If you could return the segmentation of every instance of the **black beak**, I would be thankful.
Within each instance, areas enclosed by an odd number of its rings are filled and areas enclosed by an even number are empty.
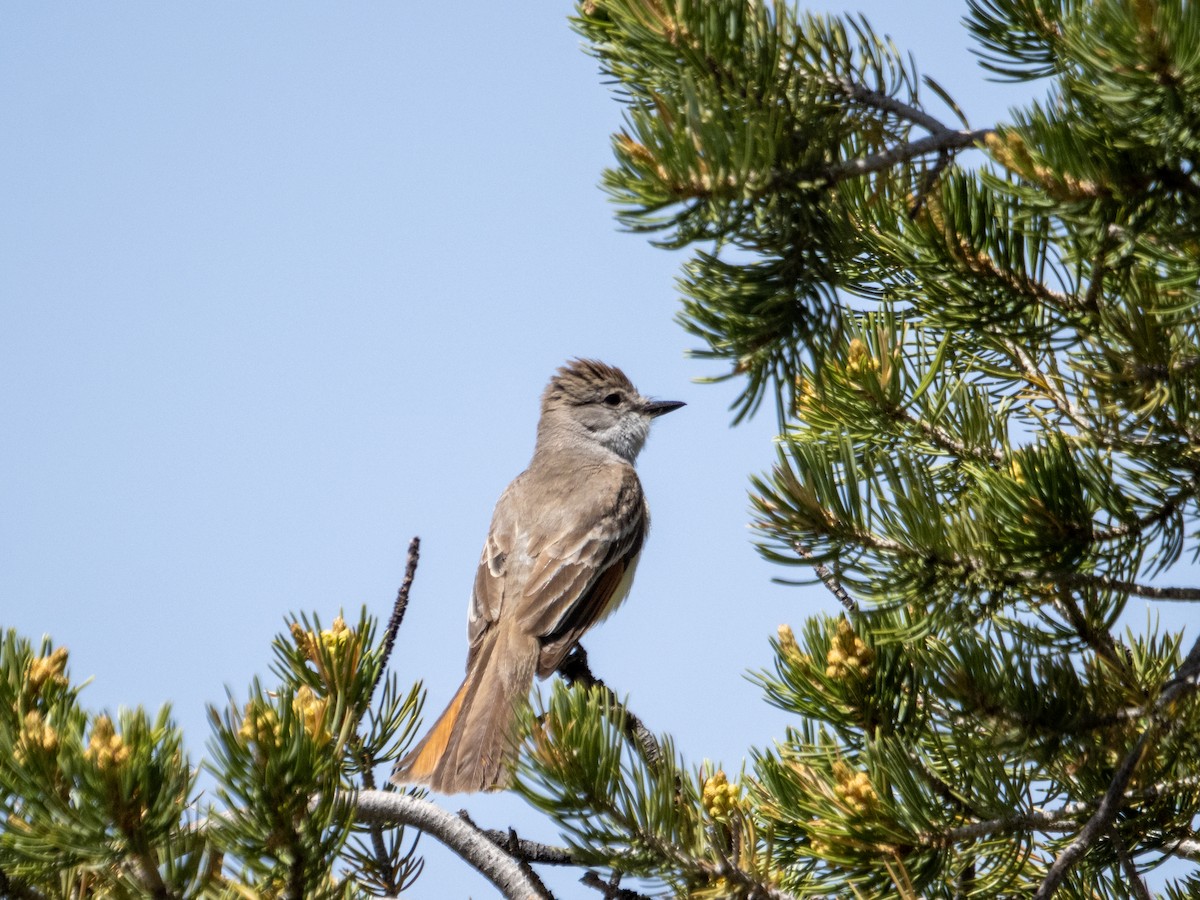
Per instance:
[[[687,405],[681,401],[652,400],[647,402],[644,407],[644,412],[652,418],[655,418]]]

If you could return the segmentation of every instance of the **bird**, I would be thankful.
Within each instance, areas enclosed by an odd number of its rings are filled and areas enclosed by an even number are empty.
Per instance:
[[[620,369],[594,359],[572,359],[556,371],[543,392],[535,448],[528,467],[510,483],[497,502],[476,573],[468,610],[468,649],[465,678],[449,704],[424,737],[398,762],[391,778],[395,784],[423,784],[442,794],[504,789],[509,786],[518,749],[516,728],[521,707],[527,702],[535,674],[543,679],[553,674],[587,630],[614,612],[628,594],[650,523],[649,511],[634,464],[647,439],[652,420],[686,405],[680,401],[653,400],[641,395]]]

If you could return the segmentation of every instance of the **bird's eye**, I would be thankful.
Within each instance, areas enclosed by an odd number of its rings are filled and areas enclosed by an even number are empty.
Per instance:
[[[610,407],[615,407],[619,405],[623,399],[621,393],[612,393],[603,398],[604,404]]]

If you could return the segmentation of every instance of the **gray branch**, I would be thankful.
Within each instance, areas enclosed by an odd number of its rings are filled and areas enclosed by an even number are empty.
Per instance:
[[[519,861],[498,846],[476,827],[425,799],[394,791],[365,790],[357,793],[343,795],[345,802],[354,804],[358,820],[368,824],[399,824],[410,825],[439,840],[485,877],[509,900],[553,900],[552,896],[525,871]]]
[[[832,79],[831,84],[851,99],[855,101],[912,122],[935,134],[944,133],[952,130],[935,117],[915,107],[861,84],[845,80]]]
[[[946,152],[975,145],[993,133],[993,129],[977,129],[973,130],[947,130],[938,132],[917,140],[901,144],[887,150],[864,157],[844,161],[828,167],[823,174],[832,183],[848,178],[885,170],[896,164],[929,154]]]
[[[833,572],[825,564],[818,562],[813,562],[814,555],[808,547],[796,541],[793,546],[797,553],[813,563],[814,570],[825,586],[843,606],[851,614],[858,612],[858,604],[843,587]]]
[[[1089,576],[1080,573],[1068,577],[1068,582],[1079,581],[1089,586],[1093,585],[1099,588],[1113,590],[1152,599],[1179,601],[1200,601],[1200,588],[1167,586],[1161,587],[1113,578],[1106,576]]]
[[[1170,852],[1174,855],[1187,858],[1200,860],[1200,840],[1184,839],[1179,841],[1171,848]]]

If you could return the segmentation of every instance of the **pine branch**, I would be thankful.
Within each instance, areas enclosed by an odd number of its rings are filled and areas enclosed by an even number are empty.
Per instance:
[[[487,838],[519,860],[526,863],[562,866],[579,865],[568,848],[560,847],[520,838],[512,828],[506,831],[495,829],[479,829]],[[465,812],[460,810],[459,816],[469,820]]]
[[[1119,831],[1115,826],[1110,826],[1108,833],[1109,840],[1112,845],[1126,877],[1127,885],[1138,900],[1152,900],[1151,896],[1124,844]]]
[[[1083,434],[1092,434],[1095,430],[1092,424],[1071,401],[1059,385],[1057,391],[1052,387],[1048,378],[1039,368],[1030,356],[1026,348],[1017,342],[1002,338],[1000,342],[1003,347],[1018,364],[1022,374],[1030,386],[1038,390],[1042,395],[1047,400]]]
[[[1087,587],[1114,591],[1152,599],[1180,601],[1200,601],[1200,588],[1180,587],[1160,587],[1106,576],[1080,572],[1053,574],[1054,579],[1067,586],[1074,587]],[[1023,577],[1046,577],[1045,573],[1022,572]]]
[[[1054,861],[1035,896],[1035,900],[1048,900],[1055,892],[1069,870],[1112,825],[1125,802],[1125,790],[1151,743],[1172,724],[1162,713],[1185,693],[1197,690],[1200,674],[1200,638],[1198,638],[1174,677],[1169,681],[1149,712],[1150,722],[1133,747],[1124,757],[1096,811],[1084,826],[1077,837]]]
[[[1093,627],[1075,601],[1074,597],[1065,591],[1059,591],[1054,594],[1053,605],[1062,612],[1071,626],[1096,654],[1107,661],[1117,670],[1128,676],[1131,662],[1128,648],[1119,647],[1109,631]]]
[[[965,148],[981,142],[994,133],[993,129],[960,130],[952,129],[925,111],[886,94],[855,82],[830,78],[826,83],[851,101],[894,116],[924,128],[931,133],[927,137],[900,145],[871,156],[841,162],[826,169],[823,176],[832,184],[845,178],[886,169],[896,164],[921,156],[936,153],[940,156],[937,164],[924,180],[916,203],[910,211],[910,217],[915,216],[926,195],[953,157],[953,151]]]
[[[1057,890],[1070,869],[1112,825],[1123,804],[1123,794],[1152,739],[1157,736],[1162,727],[1152,724],[1139,738],[1134,747],[1123,759],[1096,811],[1081,830],[1076,838],[1054,861],[1034,896],[1035,900],[1049,900]]]
[[[491,882],[508,900],[528,900],[534,898],[553,900],[552,896],[539,881],[524,869],[520,861],[504,850],[474,825],[424,799],[400,792],[367,790],[339,796],[340,801],[354,805],[358,820],[368,824],[392,825],[399,824],[415,827],[439,840]]]
[[[651,900],[651,898],[637,892],[620,887],[620,877],[615,873],[609,881],[603,881],[597,873],[589,871],[580,880],[584,885],[600,891],[603,895],[604,900]]]
[[[857,613],[859,608],[857,603],[844,588],[830,569],[821,562],[813,562],[813,569],[826,587],[850,614]],[[804,545],[797,542],[792,545],[797,553],[811,562],[814,558],[812,552]]]
[[[850,99],[863,105],[885,112],[923,127],[932,134],[945,134],[954,131],[938,119],[922,110],[881,92],[871,89],[859,83],[831,78],[826,83]]]
[[[571,686],[578,683],[586,687],[598,689],[606,693],[612,706],[624,710],[626,732],[638,745],[647,764],[652,768],[658,767],[662,757],[662,751],[654,735],[635,714],[628,710],[602,680],[595,677],[589,668],[585,649],[581,645],[577,644],[559,665],[557,671]]]
[[[533,871],[529,860],[520,853],[523,844],[531,845],[523,849],[543,850],[547,845],[540,845],[530,841],[523,841],[519,838],[514,830],[510,828],[507,833],[494,829],[486,830],[479,828],[465,809],[459,809],[458,814],[459,818],[477,831],[510,853],[518,862],[521,869],[532,882],[545,893],[549,893],[540,877]],[[556,851],[563,848],[546,848],[552,851]]]
[[[379,683],[384,677],[397,634],[406,612],[409,596],[419,560],[420,538],[415,535],[410,542],[407,555],[406,570],[396,597],[386,630],[379,670],[367,696],[365,709],[369,709]],[[368,827],[372,852],[380,872],[386,873],[388,890],[398,892],[397,873],[385,843],[382,826],[371,823]],[[373,770],[376,761],[369,757],[364,750],[361,761],[363,787],[369,790],[377,789]]]
[[[1200,489],[1200,482],[1194,481],[1184,485],[1181,489],[1165,499],[1163,503],[1155,507],[1134,522],[1100,530],[1093,531],[1093,540],[1106,541],[1132,536],[1140,536],[1150,527],[1164,523],[1189,500],[1195,497]]]
[[[1184,839],[1177,842],[1170,851],[1173,854],[1184,858],[1200,860],[1200,840]]]
[[[925,832],[918,838],[923,845],[940,848],[957,843],[974,841],[987,836],[1017,831],[1064,832],[1074,829],[1082,818],[1094,812],[1099,806],[1100,800],[1074,801],[1052,810],[1034,810],[956,827],[940,833]],[[1122,799],[1125,805],[1153,802],[1165,796],[1172,796],[1183,790],[1192,790],[1200,785],[1200,775],[1158,784],[1125,794]],[[1200,851],[1200,842],[1193,842],[1197,845],[1191,850]],[[1176,847],[1188,845],[1188,841],[1181,841]]]
[[[864,157],[841,162],[826,168],[822,174],[829,183],[836,183],[844,179],[882,171],[904,162],[926,155],[966,148],[981,142],[995,132],[991,129],[957,130],[941,132],[913,141],[901,144],[884,151]]]

